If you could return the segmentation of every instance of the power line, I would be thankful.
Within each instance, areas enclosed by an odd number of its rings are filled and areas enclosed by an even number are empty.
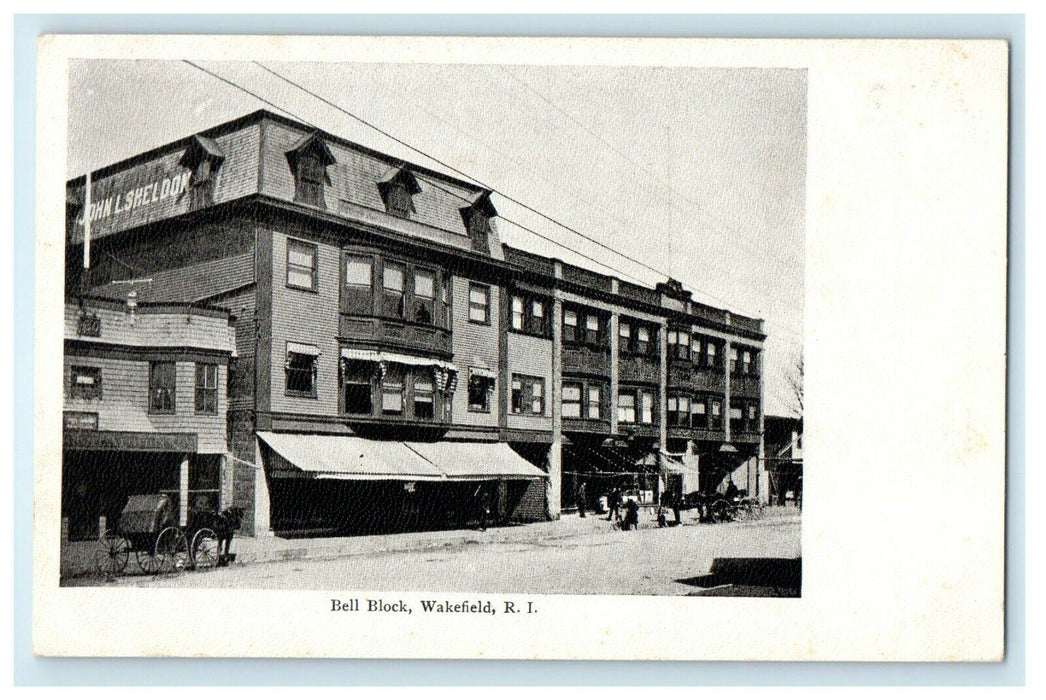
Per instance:
[[[602,248],[660,276],[672,277],[666,273],[577,230],[464,172],[450,164],[412,145],[311,90],[256,61],[251,61],[268,73],[381,134],[404,147],[425,157],[463,178],[503,197],[509,201]],[[183,59],[185,63],[237,89],[314,128],[320,129],[308,120],[280,106],[256,93],[189,60]],[[505,217],[500,217],[506,222],[612,271],[637,281],[642,281],[633,275],[624,272],[551,238],[538,233],[532,229]],[[731,302],[694,287],[703,295],[729,306]],[[769,324],[785,329],[785,327],[763,320]],[[461,195],[443,190],[455,196]]]
[[[315,124],[291,111],[281,107],[275,103],[240,85],[186,59],[182,59],[184,62],[218,79],[223,82],[244,92],[264,103],[302,122],[315,129],[320,129]],[[498,217],[509,223],[543,240],[547,241],[599,265],[638,282],[642,282],[639,278],[589,256],[565,244],[539,233],[528,227],[505,217]],[[423,179],[431,185],[466,202],[472,202],[468,198],[448,190],[425,178],[418,178]],[[483,186],[480,182],[478,186]]]
[[[448,163],[410,144],[306,87],[277,72],[257,61],[251,62],[284,82],[305,92],[318,100],[412,151],[425,157],[460,176],[490,191],[495,192],[505,199],[602,248],[660,276],[671,278],[669,274],[577,230],[476,178]],[[709,298],[728,306],[733,303],[694,286],[694,290]],[[609,269],[620,272],[614,268],[555,241],[551,241]],[[668,189],[703,210],[700,205],[668,186]],[[533,234],[533,230],[505,218],[505,220]],[[639,280],[635,276],[629,275],[630,279]]]
[[[408,143],[320,95],[256,61],[252,62],[272,75],[301,90],[399,144],[427,158],[458,175],[490,191],[495,192],[509,201],[559,226],[592,243],[650,271],[662,276],[670,277],[663,272],[639,260],[613,248],[565,224],[527,204],[460,170],[446,162]]]

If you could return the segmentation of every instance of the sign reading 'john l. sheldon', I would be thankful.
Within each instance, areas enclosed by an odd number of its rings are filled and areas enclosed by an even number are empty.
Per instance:
[[[99,199],[91,202],[90,213],[92,222],[104,220],[111,216],[180,196],[188,188],[191,172],[190,170],[157,179],[108,196],[98,192],[96,196],[101,195]],[[83,224],[83,213],[75,219],[78,226]]]

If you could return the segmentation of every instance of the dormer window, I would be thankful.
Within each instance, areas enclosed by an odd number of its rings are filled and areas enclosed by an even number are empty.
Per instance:
[[[412,197],[422,191],[414,175],[408,170],[404,168],[393,168],[377,183],[388,214],[402,218],[410,218],[416,211]]]
[[[225,158],[224,154],[213,139],[196,134],[191,140],[185,152],[178,163],[191,171],[189,188],[190,198],[190,208],[194,210],[203,207],[212,205],[216,175]]]
[[[319,134],[313,133],[303,138],[290,150],[286,153],[290,166],[295,176],[296,192],[294,201],[314,206],[325,207],[325,186],[332,184],[326,169],[337,161]]]
[[[491,201],[489,191],[482,191],[471,198],[469,205],[460,209],[467,233],[470,239],[472,250],[480,252],[489,253],[489,240],[492,230],[490,220],[498,214]]]

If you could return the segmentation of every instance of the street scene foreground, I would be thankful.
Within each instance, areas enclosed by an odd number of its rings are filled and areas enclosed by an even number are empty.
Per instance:
[[[293,549],[274,541],[275,561],[254,556],[254,563],[244,563],[248,556],[228,567],[160,576],[121,576],[106,585],[183,588],[397,590],[527,593],[542,594],[800,596],[801,532],[799,511],[792,507],[766,509],[762,519],[707,525],[686,513],[680,526],[661,528],[646,518],[637,531],[620,531],[604,518],[567,516],[557,521],[479,531],[458,531],[296,541]],[[67,580],[65,585],[99,585],[99,579],[84,578]],[[260,545],[239,540],[241,551]]]

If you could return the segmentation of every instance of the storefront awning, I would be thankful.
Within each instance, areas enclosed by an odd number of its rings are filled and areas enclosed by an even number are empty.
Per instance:
[[[416,366],[429,366],[438,367],[446,371],[457,371],[456,366],[452,363],[439,359],[419,357],[399,353],[381,352],[369,349],[347,348],[341,348],[341,357],[348,360],[357,360],[388,363],[395,363]]]
[[[438,468],[451,480],[516,479],[544,479],[547,475],[518,454],[506,443],[458,442],[446,442],[424,443],[411,442],[406,445]]]
[[[306,435],[285,433],[258,432],[258,436],[288,464],[279,464],[272,472],[274,477],[291,477],[309,475],[320,478],[374,480],[437,481],[444,478],[443,473],[402,442],[370,440],[353,436]]]

